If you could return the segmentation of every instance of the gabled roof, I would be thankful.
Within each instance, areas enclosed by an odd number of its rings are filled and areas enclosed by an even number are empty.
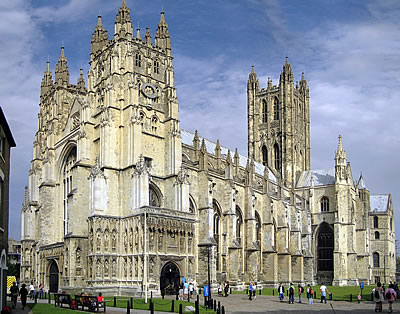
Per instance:
[[[389,194],[382,194],[378,195],[371,195],[370,198],[370,202],[371,212],[382,213],[386,212],[388,210],[389,200]]]
[[[181,130],[181,135],[182,143],[189,146],[193,146],[194,133],[185,130]],[[204,138],[205,142],[206,149],[208,153],[215,154],[216,143]],[[257,162],[254,162],[255,168],[255,172],[259,175],[263,176],[264,172],[265,166]],[[247,164],[248,158],[244,156],[239,154],[239,166],[245,168]],[[270,169],[268,169],[268,177],[271,181],[276,183],[277,181],[276,177]],[[221,154],[223,158],[227,158],[226,157],[228,153],[228,148],[221,146]],[[200,142],[204,139],[199,136],[199,140]],[[231,149],[231,155],[233,156],[232,151]]]
[[[357,184],[358,188],[361,189],[368,189],[365,183],[362,175],[361,175],[359,180]]]
[[[298,180],[296,187],[298,188],[311,186],[311,178],[313,178],[314,182],[314,186],[329,185],[334,184],[335,182],[335,168],[330,168],[328,169],[310,170],[302,172]]]

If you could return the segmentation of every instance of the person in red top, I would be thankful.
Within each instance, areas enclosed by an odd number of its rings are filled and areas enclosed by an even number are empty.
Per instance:
[[[98,302],[103,302],[104,300],[104,296],[103,298],[102,293],[99,293],[98,298]]]

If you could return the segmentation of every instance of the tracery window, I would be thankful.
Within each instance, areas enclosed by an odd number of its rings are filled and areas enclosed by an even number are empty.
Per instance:
[[[65,163],[63,173],[63,192],[64,214],[63,220],[64,224],[64,234],[65,236],[68,232],[68,199],[69,195],[72,191],[73,183],[73,167],[76,161],[76,147],[73,147],[67,157]]]
[[[262,109],[262,121],[263,123],[267,123],[268,119],[268,110],[267,103],[264,99]]]
[[[259,215],[257,211],[255,212],[256,224],[256,239],[257,241],[261,241],[261,220]]]
[[[273,106],[274,116],[274,120],[279,120],[279,103],[278,98],[275,97]]]
[[[320,202],[321,212],[328,212],[329,210],[329,199],[326,197],[322,197]]]
[[[135,64],[137,67],[141,67],[141,54],[139,53],[137,53],[135,57]]]
[[[149,188],[149,205],[155,207],[160,207],[161,205],[160,198],[154,187],[150,185]]]
[[[268,158],[267,149],[265,145],[263,145],[262,148],[262,162],[265,167],[269,166],[268,165]]]
[[[318,237],[318,271],[333,271],[333,256],[334,242],[333,231],[327,223],[322,223],[319,230]]]
[[[281,166],[280,168],[281,163],[280,156],[280,150],[278,145],[277,142],[274,146],[274,162],[275,170],[279,172],[280,172]]]
[[[236,238],[239,243],[241,243],[241,239],[242,231],[243,220],[240,208],[237,205],[236,208]]]
[[[377,230],[375,233],[375,239],[378,240],[380,239],[380,234]]]
[[[220,240],[220,230],[221,216],[221,212],[215,200],[213,202],[214,219],[213,220],[213,229],[214,239],[216,242],[216,269],[220,271],[220,246],[219,248]]]
[[[373,254],[373,267],[377,268],[380,267],[379,253],[375,252]]]
[[[374,228],[378,228],[378,217],[376,216],[374,216],[373,221]]]
[[[159,62],[158,60],[154,60],[153,67],[154,69],[154,73],[159,74]]]

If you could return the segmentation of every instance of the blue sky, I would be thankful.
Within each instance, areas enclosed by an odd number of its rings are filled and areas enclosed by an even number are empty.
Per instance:
[[[334,156],[339,133],[343,136],[343,142],[355,179],[362,173],[372,194],[392,193],[395,210],[400,211],[399,169],[398,162],[400,151],[399,135],[400,97],[400,1],[333,1],[329,0],[309,1],[244,0],[240,1],[127,0],[135,29],[139,22],[143,34],[148,25],[153,37],[163,6],[171,35],[180,112],[181,127],[190,131],[198,130],[200,135],[215,140],[219,138],[222,145],[232,148],[237,147],[242,154],[247,155],[246,80],[253,64],[262,86],[266,86],[267,77],[271,77],[276,85],[286,56],[288,56],[297,81],[303,70],[310,87],[311,121],[311,161],[313,169],[334,167]],[[70,82],[75,83],[81,66],[87,74],[90,49],[90,40],[100,11],[105,27],[112,36],[115,16],[122,0],[91,0],[29,1],[2,1],[0,5],[0,74],[0,103],[7,117],[18,146],[13,149],[10,198],[10,236],[20,239],[20,211],[23,198],[23,188],[27,183],[29,164],[32,157],[32,143],[37,126],[40,86],[47,57],[50,61],[53,74],[63,41],[70,71]],[[396,213],[396,229],[400,232],[400,215]]]

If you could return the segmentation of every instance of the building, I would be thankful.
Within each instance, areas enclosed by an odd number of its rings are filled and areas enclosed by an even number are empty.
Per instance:
[[[91,41],[90,67],[86,86],[82,71],[76,84],[69,83],[69,72],[63,46],[55,71],[54,82],[48,62],[41,85],[40,107],[38,128],[33,145],[33,157],[29,174],[29,186],[22,209],[22,281],[41,283],[52,290],[83,289],[113,294],[141,293],[145,289],[174,293],[180,280],[184,277],[200,286],[207,282],[208,253],[210,255],[212,284],[228,280],[233,288],[242,289],[250,279],[274,287],[280,282],[309,283],[323,282],[338,285],[354,285],[360,282],[370,283],[377,279],[388,282],[395,274],[393,211],[389,195],[382,196],[387,202],[378,202],[370,195],[362,177],[354,182],[340,136],[335,159],[331,169],[311,170],[310,152],[309,88],[303,74],[299,84],[295,84],[292,70],[287,58],[278,85],[269,81],[266,88],[260,88],[254,68],[250,73],[248,83],[248,158],[200,136],[180,129],[170,36],[163,11],[153,41],[148,28],[143,39],[138,28],[134,37],[129,9],[123,0],[115,21],[114,37],[110,39],[99,16]],[[379,230],[371,224],[375,216],[379,221]],[[371,237],[375,230],[380,232],[379,240]]]
[[[20,240],[16,240],[12,238],[9,238],[8,241],[8,260],[10,264],[18,265],[20,264],[21,256],[21,242]]]
[[[0,308],[6,304],[7,278],[7,262],[8,240],[9,204],[9,187],[10,165],[10,156],[11,148],[16,146],[15,142],[5,116],[0,106],[0,253],[0,303]]]

